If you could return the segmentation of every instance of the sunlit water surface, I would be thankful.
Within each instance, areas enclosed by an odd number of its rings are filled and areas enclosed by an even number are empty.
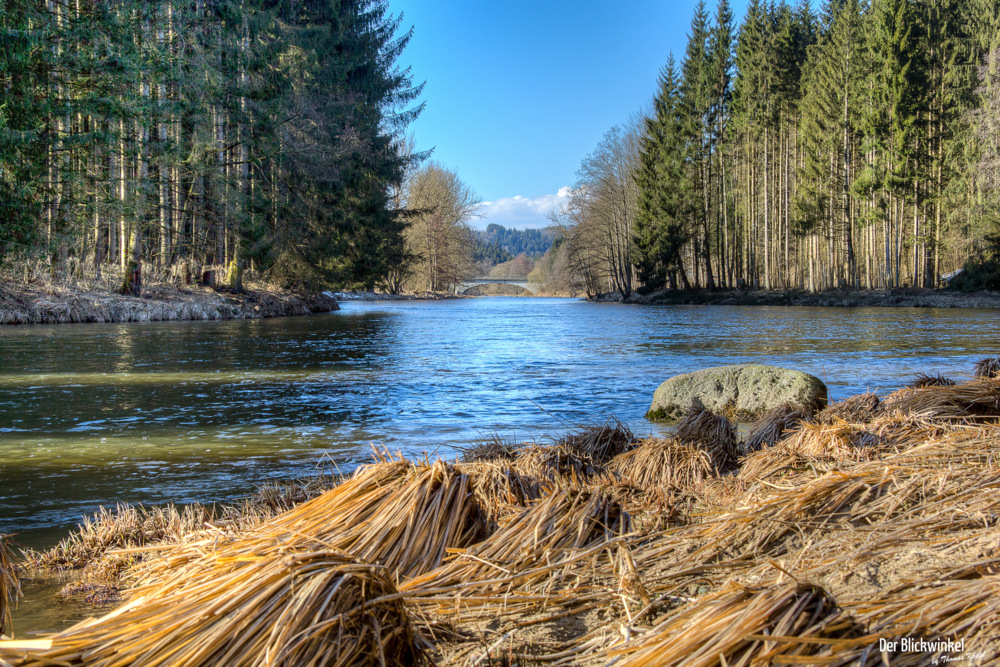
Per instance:
[[[544,440],[574,424],[593,424],[615,414],[640,435],[659,431],[643,418],[655,387],[667,377],[713,365],[744,362],[771,363],[812,373],[825,381],[834,400],[871,389],[888,392],[922,372],[967,378],[976,359],[997,352],[1000,318],[991,310],[869,309],[726,307],[645,307],[555,299],[492,298],[433,302],[347,302],[338,313],[261,321],[42,326],[0,329],[0,533],[19,532],[21,541],[36,547],[51,543],[84,514],[123,501],[151,504],[225,501],[249,493],[260,482],[310,475],[320,466],[348,471],[369,458],[371,446],[450,457],[480,436],[495,432],[521,441]]]

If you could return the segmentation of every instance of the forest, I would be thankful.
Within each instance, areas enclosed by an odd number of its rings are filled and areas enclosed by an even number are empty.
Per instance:
[[[294,286],[329,284],[372,286],[383,279],[405,256],[405,217],[394,208],[391,196],[409,162],[422,156],[399,150],[403,131],[421,110],[421,88],[397,61],[410,37],[382,0],[76,0],[3,0],[0,4],[0,182],[0,265],[7,271],[42,267],[54,277],[114,275],[123,293],[137,293],[144,275],[189,280],[207,267],[209,279],[239,289],[244,271],[249,268],[274,283]]]
[[[822,3],[752,0],[740,22],[726,0],[695,8],[684,53],[664,63],[650,106],[610,130],[582,162],[569,204],[546,232],[517,232],[493,225],[477,235],[468,224],[479,212],[479,199],[453,170],[427,160],[405,128],[422,111],[422,87],[398,61],[412,34],[381,0],[113,0],[0,0],[0,273],[100,279],[124,293],[138,293],[144,276],[177,282],[196,280],[240,289],[245,270],[283,287],[377,287],[386,291],[446,290],[499,264],[510,274],[538,269],[554,293],[651,292],[665,288],[856,289],[941,286],[962,269],[953,286],[1000,288],[1000,8],[994,0],[826,0]]]
[[[589,293],[651,291],[663,288],[862,289],[940,286],[943,276],[965,267],[996,266],[1000,245],[1000,5],[991,0],[827,0],[815,9],[807,0],[796,3],[752,1],[738,26],[727,0],[720,0],[713,13],[701,1],[691,22],[687,47],[679,61],[671,56],[662,69],[651,109],[610,130],[581,166],[571,204],[560,217],[571,252],[573,272]],[[1000,275],[991,275],[967,286],[1000,288]]]

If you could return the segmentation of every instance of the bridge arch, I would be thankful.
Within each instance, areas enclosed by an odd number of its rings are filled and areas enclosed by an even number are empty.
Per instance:
[[[511,285],[519,287],[534,295],[536,287],[526,279],[518,278],[495,278],[483,276],[470,279],[459,284],[456,288],[456,293],[463,294],[468,290],[474,287],[483,285],[502,284]]]

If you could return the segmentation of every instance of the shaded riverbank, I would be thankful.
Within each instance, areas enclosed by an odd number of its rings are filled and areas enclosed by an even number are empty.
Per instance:
[[[335,298],[331,293],[301,294],[270,288],[249,289],[242,292],[226,292],[198,286],[185,287],[155,286],[143,290],[140,297],[125,296],[109,291],[76,289],[56,286],[26,286],[12,287],[0,285],[0,324],[114,323],[131,322],[212,320],[237,320],[306,315],[340,309]]]
[[[1000,293],[985,291],[971,293],[943,290],[904,288],[881,290],[829,290],[821,292],[810,292],[802,290],[664,290],[645,295],[634,293],[623,301],[632,304],[662,305],[777,306],[828,307],[902,307],[925,308],[1000,308]],[[622,302],[622,296],[618,291],[599,295],[591,299],[597,302]]]

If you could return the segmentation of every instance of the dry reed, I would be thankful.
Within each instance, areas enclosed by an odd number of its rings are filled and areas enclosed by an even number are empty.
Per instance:
[[[950,386],[934,386],[915,388],[905,388],[895,392],[884,399],[880,407],[883,412],[894,411],[936,419],[960,419],[974,417],[993,417],[1000,416],[1000,378],[978,378],[966,383]]]
[[[630,530],[630,518],[617,503],[603,493],[573,490],[555,490],[508,520],[498,531],[480,543],[456,553],[454,558],[437,569],[402,584],[401,590],[426,611],[430,609],[443,613],[487,607],[498,613],[557,602],[563,595],[563,602],[574,602],[573,594],[580,596],[579,579],[565,574],[568,563],[581,554],[600,554],[593,548],[608,544]],[[555,571],[562,571],[563,575],[553,576]]]
[[[796,431],[789,435],[785,442],[789,450],[806,457],[835,459],[841,461],[869,460],[877,456],[879,447],[884,442],[878,435],[865,428],[839,420],[817,424],[802,423]]]
[[[817,664],[838,665],[855,664],[865,645],[874,641],[869,637],[864,637],[859,625],[843,612],[822,589],[787,583],[754,588],[728,587],[683,606],[663,622],[634,640],[606,651],[603,657],[619,657],[618,665],[683,665],[687,667],[708,667],[722,664],[734,667],[755,664]]]
[[[952,386],[956,384],[955,381],[940,374],[933,376],[921,373],[905,386],[909,388],[917,388],[935,386]]]
[[[1000,577],[975,575],[971,578],[948,581],[927,581],[919,585],[888,592],[871,600],[849,606],[860,622],[868,626],[873,635],[896,641],[903,637],[920,638],[930,642],[939,639],[963,640],[967,656],[961,656],[949,651],[903,652],[893,657],[892,665],[931,665],[954,661],[960,657],[966,657],[971,664],[982,665],[996,664],[1000,658]]]
[[[600,465],[627,451],[635,441],[635,437],[629,428],[612,415],[603,424],[581,428],[562,437],[556,441],[556,445],[575,453],[582,459],[590,461]]]
[[[14,559],[8,535],[0,534],[0,635],[12,633],[12,622],[11,605],[20,594],[20,583],[14,565]]]
[[[502,437],[497,433],[491,433],[480,438],[469,447],[461,449],[462,453],[462,461],[467,463],[502,460],[512,461],[516,457],[519,446],[515,443]]]
[[[510,461],[500,459],[458,464],[457,468],[471,478],[474,497],[487,517],[488,532],[494,532],[501,518],[517,512],[542,495],[542,484],[536,479],[525,475],[510,467]]]
[[[146,581],[175,576],[190,569],[196,571],[231,554],[236,555],[248,549],[286,552],[327,548],[349,553],[367,562],[382,565],[395,578],[408,578],[436,568],[450,549],[466,547],[479,539],[484,531],[480,509],[473,496],[469,477],[440,460],[432,464],[412,464],[404,460],[393,460],[362,467],[350,480],[238,537],[213,535],[175,547],[156,560],[139,566],[136,574]]]
[[[514,463],[503,459],[457,464],[416,464],[387,458],[358,470],[350,479],[276,517],[232,531],[219,519],[135,571],[144,581],[121,610],[52,637],[55,653],[32,652],[39,665],[88,653],[98,664],[222,664],[270,660],[346,663],[387,651],[386,663],[417,659],[419,641],[400,602],[443,644],[460,645],[452,654],[483,665],[498,653],[560,664],[616,659],[622,664],[746,665],[753,664],[879,664],[878,639],[908,636],[966,638],[968,651],[983,651],[987,665],[1000,659],[1000,559],[995,555],[996,517],[1000,515],[1000,424],[967,418],[991,409],[988,397],[1000,378],[953,386],[934,385],[902,391],[902,407],[924,406],[922,412],[901,411],[897,398],[877,412],[878,399],[870,393],[830,407],[820,424],[800,421],[772,445],[743,457],[737,475],[721,475],[733,467],[731,423],[703,411],[691,412],[685,438],[650,439],[604,463],[600,458],[611,451],[607,434],[589,442],[522,449]],[[567,617],[574,630],[548,643],[511,633]],[[674,526],[675,503],[695,498],[699,506],[689,521]],[[655,531],[632,532],[633,518],[625,508],[660,520]],[[896,654],[891,665],[929,664],[931,655]],[[260,502],[262,515],[301,496],[281,492],[273,502]],[[608,645],[611,628],[621,628],[626,640]],[[316,605],[322,598],[331,606],[330,617]],[[0,660],[14,656],[0,646]],[[962,411],[962,419],[939,418]]]
[[[154,588],[143,590],[127,605],[101,618],[88,620],[51,637],[51,648],[12,655],[0,646],[0,656],[21,657],[20,667],[79,664],[101,667],[184,665],[188,667],[269,665],[293,667],[300,665],[411,665],[422,656],[421,644],[394,586],[379,567],[361,563],[344,554],[325,550],[287,555],[248,550],[234,556],[245,562],[243,567],[232,569],[220,558],[216,564],[171,589]]]
[[[822,423],[828,423],[835,420],[841,420],[853,423],[863,423],[873,419],[878,412],[880,400],[876,394],[869,392],[848,398],[840,402],[831,404],[816,414],[815,419]]]
[[[518,474],[544,482],[550,482],[558,478],[578,485],[583,484],[589,476],[599,473],[601,469],[593,460],[568,447],[556,444],[551,446],[532,445],[521,450],[511,466]]]
[[[983,359],[977,362],[974,368],[974,378],[993,378],[1000,375],[1000,355]]]
[[[693,406],[675,427],[675,436],[678,440],[698,446],[708,452],[716,469],[724,472],[736,468],[739,452],[735,425],[725,417],[716,415],[703,407]]]
[[[775,444],[789,431],[797,427],[800,422],[806,422],[810,420],[810,414],[791,403],[779,406],[751,425],[742,448],[744,453],[750,453]]]
[[[324,475],[288,482],[272,482],[258,486],[256,492],[247,502],[242,512],[238,512],[241,517],[252,512],[271,515],[286,511],[314,498],[344,482],[348,478],[340,475]]]
[[[85,516],[77,529],[46,552],[27,551],[24,555],[26,566],[57,571],[88,567],[99,564],[105,578],[114,578],[115,571],[131,564],[131,560],[111,559],[101,562],[108,552],[121,549],[131,549],[158,542],[176,543],[201,530],[206,522],[212,519],[211,511],[198,504],[186,506],[180,511],[174,506],[146,508],[142,506],[119,503],[114,511],[103,508],[91,516]]]
[[[615,458],[608,465],[609,471],[619,474],[627,483],[646,491],[674,488],[697,489],[704,480],[720,472],[708,452],[696,446],[671,438],[665,439],[651,438],[642,442],[639,447]]]

